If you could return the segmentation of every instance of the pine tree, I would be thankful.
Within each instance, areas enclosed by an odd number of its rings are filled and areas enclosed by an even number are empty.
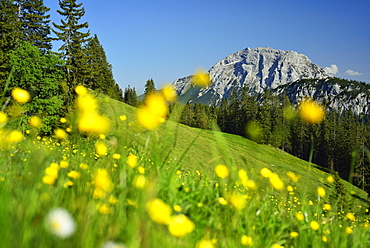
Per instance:
[[[89,41],[89,31],[83,33],[83,29],[88,28],[88,22],[79,23],[79,20],[84,16],[85,12],[84,8],[82,7],[82,3],[78,4],[77,5],[76,0],[59,0],[59,4],[61,9],[56,11],[65,18],[61,20],[61,26],[53,22],[53,26],[60,31],[52,30],[56,35],[58,40],[62,41],[63,43],[59,50],[66,62],[67,78],[67,83],[69,88],[72,89],[83,79],[86,73],[85,71],[85,67],[87,63],[86,58],[84,55],[83,46],[85,43]]]
[[[144,101],[146,97],[150,94],[156,91],[155,85],[153,79],[150,79],[146,81],[144,93]]]
[[[51,49],[52,45],[51,46],[50,28],[49,24],[50,20],[50,15],[45,14],[51,9],[45,6],[43,0],[17,0],[18,8],[18,20],[20,21],[23,35],[22,34],[22,39],[29,42],[34,45],[38,47],[41,51],[46,52]]]
[[[114,79],[112,69],[112,65],[108,61],[104,50],[96,34],[94,37],[88,42],[84,48],[86,59],[87,59],[86,72],[84,79],[79,83],[83,83],[89,88],[107,95],[112,98],[123,102],[122,91],[116,83]]]
[[[123,102],[124,102],[132,106],[137,107],[138,105],[138,99],[135,88],[131,88],[129,85],[127,89],[126,87],[124,93]]]

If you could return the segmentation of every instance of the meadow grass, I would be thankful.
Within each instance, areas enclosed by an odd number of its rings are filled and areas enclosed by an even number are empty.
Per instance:
[[[136,109],[132,107],[103,96],[97,96],[100,101],[100,111],[110,119],[111,129],[106,135],[94,136],[81,134],[77,130],[75,114],[71,113],[63,127],[73,129],[66,137],[39,137],[37,128],[29,127],[29,132],[21,142],[2,142],[0,156],[0,199],[1,247],[226,247],[368,247],[370,243],[370,226],[365,192],[343,181],[344,189],[338,189],[339,182],[328,181],[329,174],[308,163],[272,147],[255,143],[238,136],[221,133],[217,129],[209,131],[187,127],[176,122],[179,113],[174,113],[159,129],[152,131],[140,127],[136,120]],[[75,224],[75,229],[67,225],[68,218],[54,219],[48,215],[55,209],[65,210]],[[107,150],[99,154],[96,143],[101,142]],[[227,171],[215,172],[215,167],[220,164],[225,165]],[[345,205],[337,196],[341,194],[345,199]],[[263,167],[267,173],[260,174]],[[320,187],[326,192],[318,191]]]

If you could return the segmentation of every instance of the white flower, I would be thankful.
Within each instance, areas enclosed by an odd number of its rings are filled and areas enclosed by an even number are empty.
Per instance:
[[[46,225],[47,227],[52,233],[61,238],[66,238],[70,236],[75,232],[76,226],[75,222],[73,218],[68,212],[67,210],[60,208],[59,208],[52,210],[48,215],[46,221]]]
[[[112,242],[113,241],[109,241],[105,242],[102,246],[102,248],[126,248],[126,246],[124,244]]]

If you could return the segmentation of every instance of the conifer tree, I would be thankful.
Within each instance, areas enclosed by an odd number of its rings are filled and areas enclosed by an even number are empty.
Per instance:
[[[68,87],[71,89],[83,79],[85,74],[85,67],[87,63],[86,58],[84,55],[83,46],[89,39],[89,31],[85,32],[82,30],[89,27],[87,22],[79,23],[80,19],[84,16],[85,12],[84,8],[82,7],[82,3],[77,4],[75,0],[59,0],[59,4],[61,9],[56,11],[65,19],[61,19],[61,24],[59,25],[53,22],[53,26],[58,30],[53,30],[57,37],[56,40],[62,41],[63,43],[59,50],[66,62],[67,78]]]
[[[135,88],[131,88],[129,85],[127,89],[126,87],[124,93],[123,102],[124,102],[132,106],[137,107],[138,105],[138,99],[137,94]]]
[[[150,79],[146,81],[144,93],[144,99],[150,94],[156,91],[155,85],[153,79]]]
[[[51,46],[50,28],[49,24],[50,20],[50,15],[45,14],[51,9],[45,6],[43,0],[17,0],[18,8],[18,19],[20,22],[23,35],[22,34],[22,39],[29,42],[34,45],[38,47],[41,51],[46,52],[51,49],[52,45]]]

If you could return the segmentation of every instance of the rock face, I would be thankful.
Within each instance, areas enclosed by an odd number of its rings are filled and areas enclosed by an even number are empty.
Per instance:
[[[209,87],[201,89],[191,85],[191,76],[178,79],[173,83],[182,102],[196,102],[206,104],[219,104],[224,97],[228,98],[235,88],[239,91],[243,87],[247,87],[251,95],[260,93],[267,88],[274,89],[279,86],[299,80],[311,78],[320,79],[331,77],[324,69],[312,63],[307,56],[293,51],[287,51],[277,50],[270,48],[256,48],[252,49],[248,48],[239,51],[228,56],[214,65],[209,71],[212,83]]]

